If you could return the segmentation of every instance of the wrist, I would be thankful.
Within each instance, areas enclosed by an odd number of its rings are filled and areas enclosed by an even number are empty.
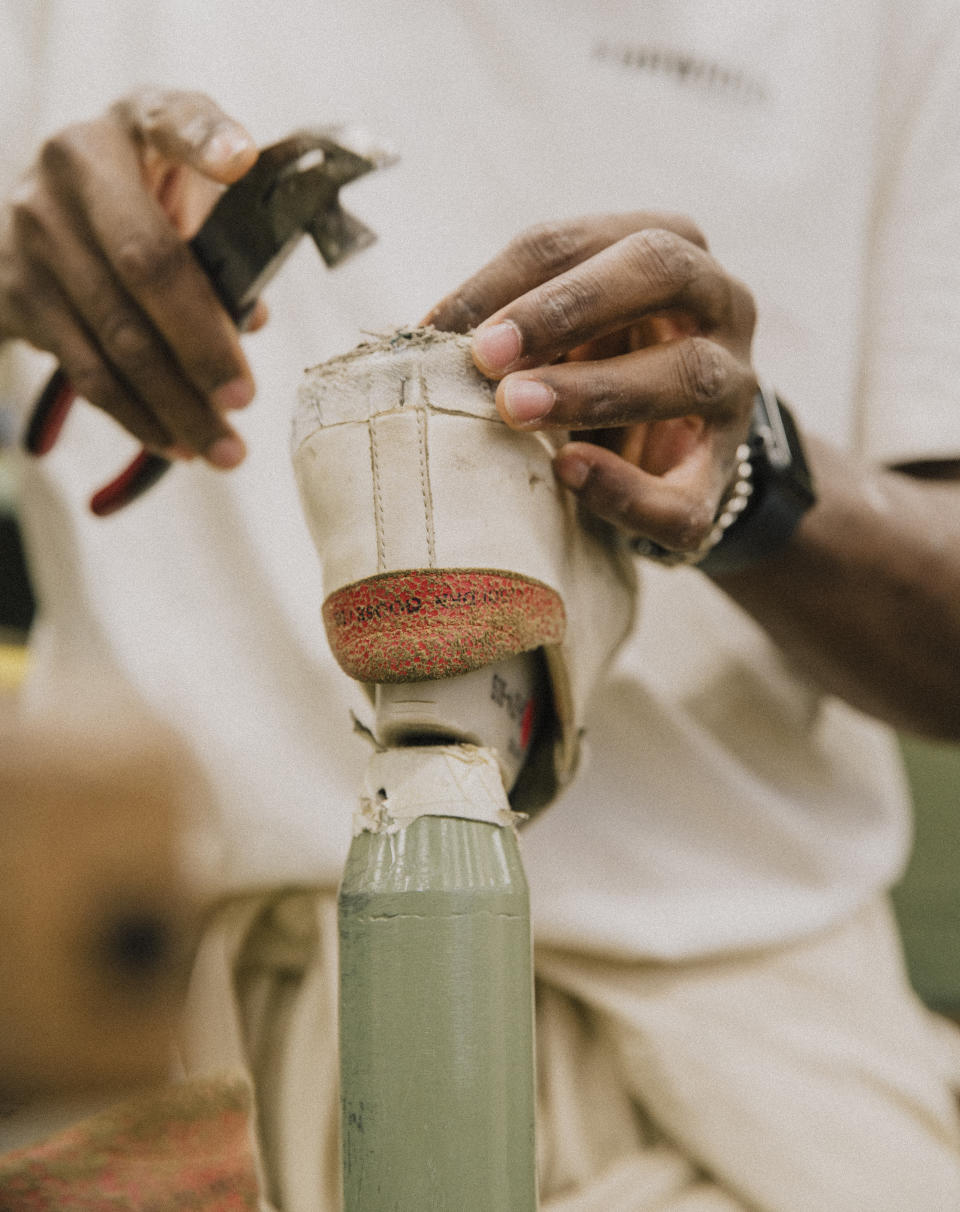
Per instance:
[[[815,502],[816,494],[802,441],[790,411],[769,386],[761,385],[758,389],[749,440],[754,489],[749,505],[737,523],[728,530],[723,539],[699,565],[709,575],[732,573],[762,562],[785,548],[803,516]]]
[[[694,565],[711,576],[741,571],[774,555],[786,546],[804,514],[815,503],[816,495],[800,436],[789,410],[770,387],[761,384],[756,393],[753,418],[747,445],[738,450],[737,478],[724,499],[709,535],[695,552],[674,553],[647,539],[634,540],[634,551],[662,563]]]

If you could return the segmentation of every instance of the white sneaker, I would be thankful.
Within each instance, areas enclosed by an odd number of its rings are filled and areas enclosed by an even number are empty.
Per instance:
[[[336,660],[349,675],[369,685],[455,677],[523,652],[542,648],[550,677],[555,721],[548,733],[555,786],[533,797],[545,802],[572,776],[579,759],[585,702],[632,624],[635,593],[634,567],[624,545],[605,524],[580,516],[575,499],[555,479],[550,461],[565,436],[512,431],[501,420],[494,404],[495,385],[475,370],[468,337],[427,329],[403,330],[362,345],[307,372],[293,424],[293,458],[305,514],[322,562],[325,628]]]

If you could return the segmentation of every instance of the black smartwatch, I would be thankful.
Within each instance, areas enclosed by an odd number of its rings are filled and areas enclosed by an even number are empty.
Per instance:
[[[675,553],[648,539],[637,539],[631,544],[636,552],[661,563],[694,565],[711,576],[738,571],[762,561],[784,547],[804,514],[816,501],[814,486],[797,429],[790,412],[772,389],[760,384],[755,397],[753,418],[747,445],[737,453],[748,462],[740,465],[740,477],[732,492],[744,494],[735,515],[729,513],[730,498],[722,505],[719,523],[699,551],[691,553]]]
[[[812,479],[793,417],[774,391],[766,385],[760,385],[755,398],[753,419],[749,440],[753,491],[743,512],[698,566],[709,575],[733,572],[761,561],[777,552],[786,545],[804,514],[817,500]]]

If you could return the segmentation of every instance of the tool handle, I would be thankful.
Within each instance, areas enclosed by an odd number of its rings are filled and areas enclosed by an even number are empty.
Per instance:
[[[48,381],[34,407],[24,441],[25,448],[33,455],[40,456],[50,452],[56,441],[77,394],[62,368],[57,369]],[[93,496],[90,503],[91,511],[98,516],[107,516],[138,497],[160,479],[170,465],[169,461],[144,447],[127,468]]]
[[[168,460],[144,447],[130,465],[113,480],[93,495],[90,502],[90,509],[98,517],[107,516],[134,500],[156,483],[172,465]]]
[[[63,369],[59,367],[51,377],[34,406],[24,442],[27,451],[38,456],[48,453],[56,442],[76,394]],[[134,500],[156,483],[171,465],[169,461],[144,447],[130,464],[91,498],[90,509],[97,516],[107,516]],[[249,301],[242,305],[226,296],[216,270],[223,267],[212,261],[206,246],[219,250],[223,235],[218,224],[209,220],[190,243],[229,313],[242,331],[255,303]]]
[[[75,396],[75,391],[62,369],[58,369],[49,379],[34,407],[24,441],[25,448],[32,454],[39,456],[47,453],[55,444]]]

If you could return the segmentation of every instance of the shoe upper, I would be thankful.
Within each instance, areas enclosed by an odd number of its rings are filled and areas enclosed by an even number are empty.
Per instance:
[[[305,515],[322,564],[325,626],[334,655],[346,672],[366,684],[454,677],[525,651],[543,650],[552,692],[552,726],[543,730],[550,760],[529,763],[540,768],[532,792],[522,792],[525,811],[548,799],[573,775],[579,757],[586,701],[632,624],[635,594],[633,563],[622,540],[604,523],[581,516],[575,499],[554,477],[551,460],[566,434],[512,431],[501,419],[494,403],[495,385],[478,372],[470,355],[470,337],[427,329],[402,330],[367,342],[308,371],[300,389],[293,427],[293,459]]]

